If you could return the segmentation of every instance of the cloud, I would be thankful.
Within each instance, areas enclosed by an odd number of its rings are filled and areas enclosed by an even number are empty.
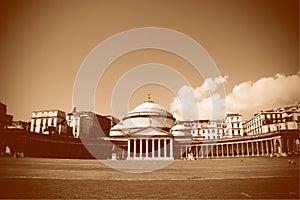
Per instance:
[[[171,112],[177,120],[182,120],[205,119],[222,119],[225,113],[225,93],[223,85],[227,81],[228,76],[223,77],[209,78],[204,81],[202,86],[195,88],[195,89],[189,86],[183,86],[178,92],[178,94],[171,104]],[[219,95],[223,93],[224,95]]]
[[[244,119],[250,118],[253,114],[258,112],[264,110],[275,108],[298,103],[300,100],[300,70],[298,73],[293,75],[288,76],[281,74],[277,74],[273,77],[262,78],[255,82],[248,81],[240,84],[234,87],[231,93],[227,95],[226,102],[226,110],[229,112],[238,112],[242,114]]]
[[[177,120],[204,119],[222,119],[226,113],[239,113],[243,115],[243,119],[249,119],[255,113],[260,111],[298,103],[300,100],[300,71],[296,74],[288,76],[281,74],[277,74],[273,77],[265,77],[260,79],[255,82],[247,81],[235,86],[231,92],[225,97],[219,94],[224,83],[225,85],[229,76],[206,79],[200,87],[195,88],[184,86],[179,90],[178,95],[171,104],[171,112]]]

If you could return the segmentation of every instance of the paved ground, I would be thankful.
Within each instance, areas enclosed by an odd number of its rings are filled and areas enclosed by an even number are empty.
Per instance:
[[[287,161],[292,158],[268,158],[258,157],[256,158],[243,158],[243,162],[238,158],[216,159],[208,159],[193,161],[176,161],[167,167],[158,171],[147,173],[127,173],[118,171],[110,168],[95,160],[63,159],[25,158],[20,159],[12,158],[0,158],[0,198],[110,198],[173,198],[191,198],[195,199],[204,198],[214,199],[221,198],[239,199],[244,198],[276,199],[280,198],[291,199],[299,199],[299,157],[293,157],[296,163],[295,165],[290,165]],[[131,167],[147,167],[133,161],[127,161]],[[122,166],[124,161],[115,161]]]

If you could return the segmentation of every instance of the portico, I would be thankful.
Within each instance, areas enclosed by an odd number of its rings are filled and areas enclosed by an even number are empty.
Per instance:
[[[217,158],[232,157],[271,156],[285,156],[288,154],[298,151],[297,138],[292,138],[291,136],[283,137],[288,133],[277,134],[279,133],[271,133],[258,136],[249,136],[238,138],[225,139],[212,141],[193,142],[191,145],[190,151],[188,151],[181,156],[181,158],[188,158],[188,154],[192,153],[192,154],[195,159],[208,158]],[[182,151],[184,152],[186,148],[185,146],[181,146]]]
[[[174,159],[173,154],[173,139],[172,135],[168,132],[163,131],[155,128],[153,127],[148,127],[144,129],[136,132],[132,134],[132,136],[128,138],[127,145],[127,159],[163,159]]]

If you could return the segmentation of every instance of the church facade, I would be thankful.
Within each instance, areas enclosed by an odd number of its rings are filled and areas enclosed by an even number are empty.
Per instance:
[[[115,144],[115,152],[113,152],[113,159],[116,158],[140,160],[151,159],[174,159],[174,143],[174,137],[170,131],[175,124],[175,118],[161,106],[150,100],[148,100],[125,115],[121,122],[111,128],[109,140]]]

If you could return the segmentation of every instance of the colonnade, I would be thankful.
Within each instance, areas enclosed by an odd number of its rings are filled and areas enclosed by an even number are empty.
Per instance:
[[[181,158],[189,158],[192,154],[192,157],[198,159],[198,158],[229,157],[233,157],[256,156],[267,156],[278,155],[282,154],[282,147],[284,146],[282,138],[278,137],[279,138],[271,138],[255,140],[230,142],[218,143],[194,144],[191,145],[181,146],[180,149]]]
[[[173,159],[173,139],[171,138],[139,138],[141,139],[135,138],[129,138],[127,144],[127,159]]]

